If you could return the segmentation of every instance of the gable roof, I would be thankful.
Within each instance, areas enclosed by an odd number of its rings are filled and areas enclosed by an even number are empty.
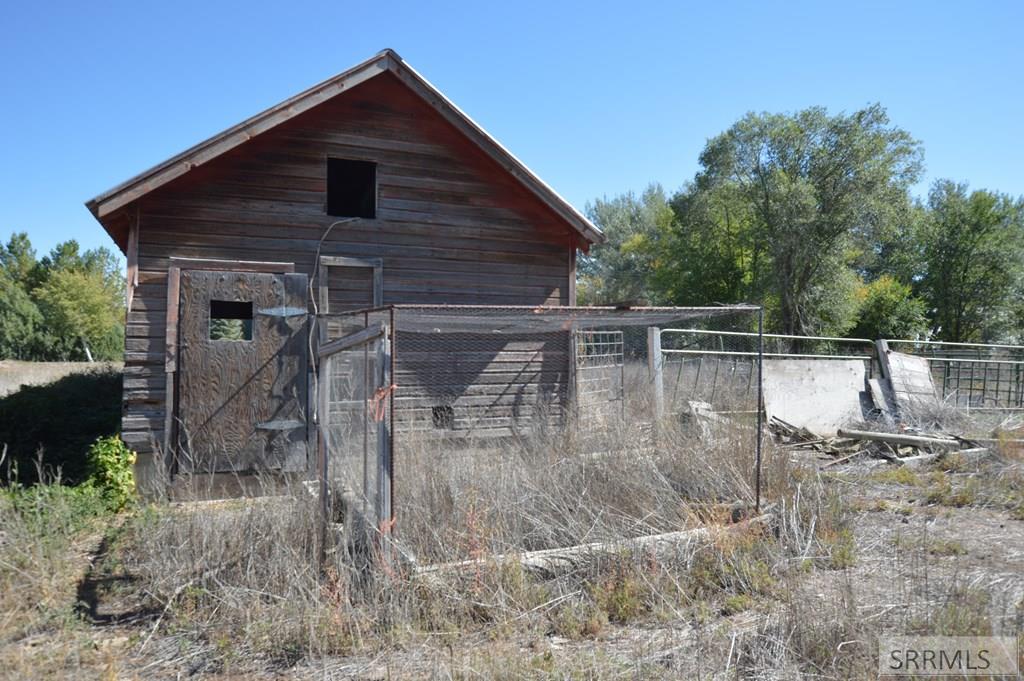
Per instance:
[[[253,138],[382,73],[391,72],[442,116],[565,221],[589,243],[602,243],[605,235],[595,225],[543,181],[524,164],[390,49],[385,49],[373,57],[218,134],[178,154],[86,202],[86,206],[101,223],[114,212],[179,177]]]

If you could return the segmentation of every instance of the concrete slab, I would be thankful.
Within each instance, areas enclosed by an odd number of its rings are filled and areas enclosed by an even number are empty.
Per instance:
[[[893,351],[889,351],[886,356],[891,388],[898,412],[902,415],[912,414],[916,409],[937,407],[938,401],[929,362],[926,358]]]
[[[794,426],[805,428],[819,437],[834,437],[839,428],[864,418],[863,404],[866,400],[866,367],[864,362],[859,360],[803,359],[764,359],[763,384],[766,416],[770,419],[774,416]]]

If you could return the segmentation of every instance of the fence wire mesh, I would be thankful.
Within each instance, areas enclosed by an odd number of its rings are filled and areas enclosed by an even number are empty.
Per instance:
[[[912,340],[886,340],[890,350],[921,356],[928,359],[938,396],[948,405],[969,409],[1003,411],[1024,410],[1024,347],[1011,345],[960,343]]]
[[[320,466],[326,469],[325,478],[330,481],[330,493],[344,501],[337,507],[343,511],[357,511],[376,525],[390,516],[390,457],[391,411],[389,382],[390,372],[390,310],[376,310],[344,315],[322,315],[319,320],[321,358],[318,373],[318,406],[322,454]]]
[[[462,434],[476,438],[516,436],[535,428],[569,424],[593,428],[613,418],[650,419],[650,381],[648,361],[648,328],[683,324],[734,330],[756,329],[756,307],[695,308],[643,308],[620,310],[612,308],[421,307],[399,306],[395,308],[396,406],[396,432],[443,435]]]
[[[613,429],[636,431],[638,445],[653,446],[652,424],[662,417],[686,421],[692,410],[672,408],[667,415],[657,409],[669,389],[691,397],[692,389],[682,389],[670,381],[657,393],[667,370],[650,356],[652,328],[680,327],[753,332],[757,329],[758,307],[616,309],[612,308],[439,306],[393,306],[344,314],[320,315],[321,347],[334,350],[319,367],[328,401],[321,423],[331,485],[349,490],[368,511],[392,506],[380,497],[385,486],[394,485],[394,516],[403,517],[403,490],[431,490],[429,478],[441,465],[448,471],[478,470],[480,461],[497,461],[507,454],[507,443],[552,442],[551,435],[563,432],[574,439],[576,451],[598,451],[609,442],[601,436]],[[709,411],[737,411],[725,381],[726,368],[718,367],[722,377],[709,395],[700,393]],[[338,350],[338,343],[370,332],[379,324],[387,328],[386,337]],[[742,384],[755,403],[743,406],[750,415],[756,413],[756,377],[749,366]],[[755,443],[753,417],[739,424],[750,447]],[[385,360],[378,349],[387,338],[390,350]],[[699,437],[705,425],[694,420],[694,434]]]

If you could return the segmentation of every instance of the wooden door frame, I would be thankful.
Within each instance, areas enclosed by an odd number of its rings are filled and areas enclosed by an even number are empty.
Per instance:
[[[182,270],[203,270],[276,274],[291,274],[295,272],[295,263],[217,259],[185,258],[171,257],[167,273],[167,298],[165,340],[165,424],[163,441],[165,465],[169,474],[176,474],[176,433],[178,417],[177,387],[178,369],[178,328],[180,297],[180,279]]]
[[[321,255],[319,258],[317,274],[318,294],[318,314],[329,314],[328,268],[332,266],[338,266],[358,268],[372,268],[373,307],[380,307],[383,303],[383,259],[341,256],[331,256]]]

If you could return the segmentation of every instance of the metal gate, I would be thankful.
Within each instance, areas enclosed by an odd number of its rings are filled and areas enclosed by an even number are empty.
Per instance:
[[[350,323],[339,327],[322,318],[318,322],[321,329],[317,393],[320,440],[320,465],[321,493],[326,504],[332,496],[339,497],[347,512],[355,512],[385,531],[391,518],[391,435],[390,424],[391,402],[391,345],[387,325],[379,320],[354,327]],[[335,334],[339,336],[332,341],[326,338]]]
[[[578,416],[589,420],[595,416],[624,416],[625,403],[624,394],[625,387],[624,364],[624,339],[622,330],[585,330],[577,329],[574,334],[576,404]]]

